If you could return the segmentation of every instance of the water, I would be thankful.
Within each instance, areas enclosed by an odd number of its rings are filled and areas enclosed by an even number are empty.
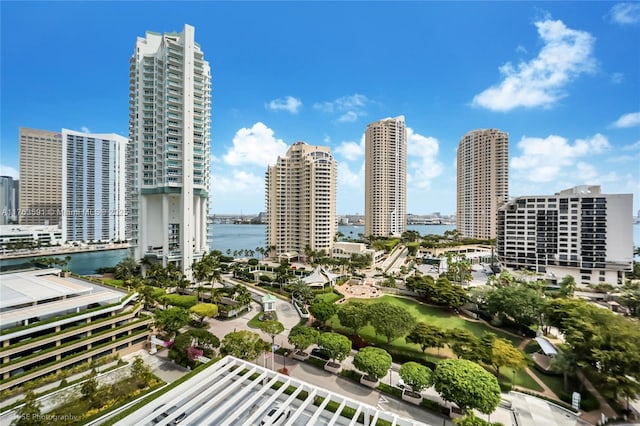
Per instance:
[[[226,254],[229,249],[232,253],[237,250],[254,250],[258,247],[266,247],[266,225],[245,225],[223,224],[209,224],[210,248],[213,250],[219,250]],[[455,230],[455,225],[408,225],[407,229],[416,231],[423,235],[430,234],[443,235],[446,230]],[[359,238],[359,234],[364,233],[364,226],[346,225],[340,225],[337,230],[342,232],[346,238]]]
[[[211,238],[210,250],[219,250],[226,254],[229,249],[232,253],[237,250],[254,250],[258,247],[266,247],[265,238],[266,225],[259,225],[209,224],[209,234]],[[112,267],[129,255],[127,250],[111,250],[107,251],[72,254],[69,268],[75,273],[86,275],[95,273],[96,269],[103,267]],[[431,234],[443,235],[445,231],[455,229],[455,225],[408,225],[407,229],[416,231],[423,235]],[[356,238],[365,231],[363,226],[346,225],[337,227],[347,238]],[[633,239],[635,247],[640,247],[640,224],[634,224],[633,229]],[[21,264],[26,262],[30,259],[14,259],[10,260],[0,260],[0,267]],[[55,257],[65,258],[64,254]]]

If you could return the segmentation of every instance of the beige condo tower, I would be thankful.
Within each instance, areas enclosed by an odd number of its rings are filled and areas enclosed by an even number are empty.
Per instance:
[[[337,180],[336,163],[331,154],[329,147],[307,145],[303,142],[296,142],[288,150],[285,156],[279,157],[276,164],[268,167],[265,182],[265,197],[268,227],[266,238],[270,255],[288,259],[303,256],[308,249],[315,251],[323,250],[327,255],[331,254],[337,229],[336,214],[336,202]]]
[[[367,127],[365,135],[365,236],[371,235],[381,237],[400,236],[406,229],[406,193],[407,155],[407,136],[404,116],[393,117],[370,123]]]
[[[498,208],[508,201],[508,150],[509,134],[496,129],[470,130],[459,142],[457,153],[457,231],[461,237],[484,239],[496,238],[496,226]]]

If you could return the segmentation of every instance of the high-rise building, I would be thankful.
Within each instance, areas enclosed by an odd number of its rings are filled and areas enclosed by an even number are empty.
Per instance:
[[[195,42],[194,27],[186,25],[181,33],[147,33],[145,38],[139,37],[130,64],[129,181],[134,193],[128,202],[131,220],[131,244],[137,259],[145,257],[163,264],[174,263],[190,278],[192,263],[208,251],[207,234],[210,142],[211,78],[210,68],[199,45]]]
[[[126,210],[125,202],[126,190],[126,160],[127,138],[116,134],[94,134],[62,129],[62,164],[63,180],[62,203],[64,210],[62,221],[63,236],[66,241],[122,241],[126,239],[125,232]]]
[[[10,176],[0,176],[0,225],[13,224],[17,217],[16,189],[15,180]]]
[[[577,284],[593,284],[606,283],[615,285],[623,283],[624,271],[632,271],[633,255],[632,194],[602,194],[600,186],[578,186],[552,195],[522,196],[510,201],[499,209],[496,248],[497,259],[507,268],[524,269],[546,274],[548,280],[558,282],[568,275],[573,276]]]
[[[296,142],[288,150],[285,156],[279,157],[276,164],[268,167],[265,180],[266,184],[267,244],[271,255],[288,258],[305,256],[308,249],[316,251],[324,250],[327,255],[331,254],[337,229],[336,214],[336,203],[337,181],[336,163],[331,154],[330,147],[312,146],[302,142]]]
[[[365,135],[365,235],[387,237],[391,235],[400,236],[406,229],[407,218],[406,211],[407,138],[404,115],[393,118],[388,118],[371,123],[367,127]]]
[[[19,224],[32,225],[60,225],[62,213],[62,143],[60,132],[56,132],[26,128],[19,128],[19,169],[20,179],[19,202],[20,207],[18,218]]]
[[[462,237],[485,239],[496,238],[496,224],[498,208],[508,201],[508,150],[509,134],[496,129],[471,130],[460,140],[457,152],[457,232]]]

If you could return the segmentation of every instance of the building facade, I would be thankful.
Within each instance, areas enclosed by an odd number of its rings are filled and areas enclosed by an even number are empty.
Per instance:
[[[116,134],[92,134],[62,129],[62,146],[63,156],[62,160],[63,180],[62,203],[64,210],[62,221],[63,234],[66,241],[124,241],[126,237],[125,233],[126,211],[125,199],[126,193],[126,162],[127,138]]]
[[[496,129],[471,130],[459,142],[457,153],[457,228],[458,234],[462,237],[482,239],[491,239],[496,237],[496,224],[498,208],[508,201],[508,174],[509,134]]]
[[[606,283],[614,285],[623,283],[624,272],[632,270],[633,254],[632,194],[602,194],[599,186],[578,186],[553,195],[539,196],[523,196],[510,201],[499,209],[496,248],[496,255],[501,264],[511,269],[525,269],[545,274],[547,279],[556,283],[569,274],[573,276],[577,284],[584,285]]]
[[[204,58],[201,48],[195,41],[195,29],[186,24],[182,32],[162,34],[147,32],[145,38],[139,37],[130,64],[130,86],[129,157],[128,180],[133,192],[127,203],[130,214],[130,240],[136,259],[145,257],[166,265],[170,262],[180,267],[187,277],[191,279],[191,264],[207,251],[207,225],[209,182],[211,99],[211,74],[209,64]]]
[[[266,238],[270,255],[289,258],[304,256],[308,249],[316,251],[323,250],[327,255],[331,254],[337,227],[336,215],[337,167],[328,147],[312,146],[302,142],[296,142],[288,150],[285,156],[279,157],[276,164],[268,167],[265,180],[266,186],[265,197],[267,221],[267,233]]]
[[[61,225],[62,209],[62,141],[60,132],[56,132],[26,128],[19,128],[19,169],[20,179],[18,223],[26,225]]]
[[[149,327],[153,322],[153,318],[141,314],[142,304],[135,304],[137,293],[130,294],[75,278],[62,278],[60,269],[48,269],[8,274],[3,274],[0,283],[3,296],[0,317],[0,373],[2,380],[0,391],[46,375],[67,369],[79,364],[118,352],[126,353],[143,348],[151,335]]]
[[[404,116],[393,117],[370,123],[367,127],[365,134],[365,236],[371,236],[387,237],[391,235],[400,236],[406,229],[407,135]]]
[[[0,225],[5,225],[17,222],[17,208],[18,210],[17,199],[18,194],[17,187],[18,181],[13,179],[11,176],[0,176]]]

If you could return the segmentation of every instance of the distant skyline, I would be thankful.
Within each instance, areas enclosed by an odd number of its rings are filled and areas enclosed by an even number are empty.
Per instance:
[[[189,23],[212,69],[212,155],[211,214],[246,214],[264,211],[264,173],[296,140],[329,147],[338,162],[337,214],[364,214],[364,133],[368,123],[404,114],[408,131],[408,214],[456,214],[456,150],[459,140],[471,129],[497,128],[510,135],[509,196],[546,195],[581,184],[601,185],[603,193],[633,193],[633,215],[640,209],[640,44],[640,3],[588,2],[267,2],[33,2],[1,1],[0,6],[1,39],[0,174],[18,177],[18,131],[20,127],[59,131],[63,128],[128,136],[128,63],[137,39],[148,31],[161,33],[179,31]]]

